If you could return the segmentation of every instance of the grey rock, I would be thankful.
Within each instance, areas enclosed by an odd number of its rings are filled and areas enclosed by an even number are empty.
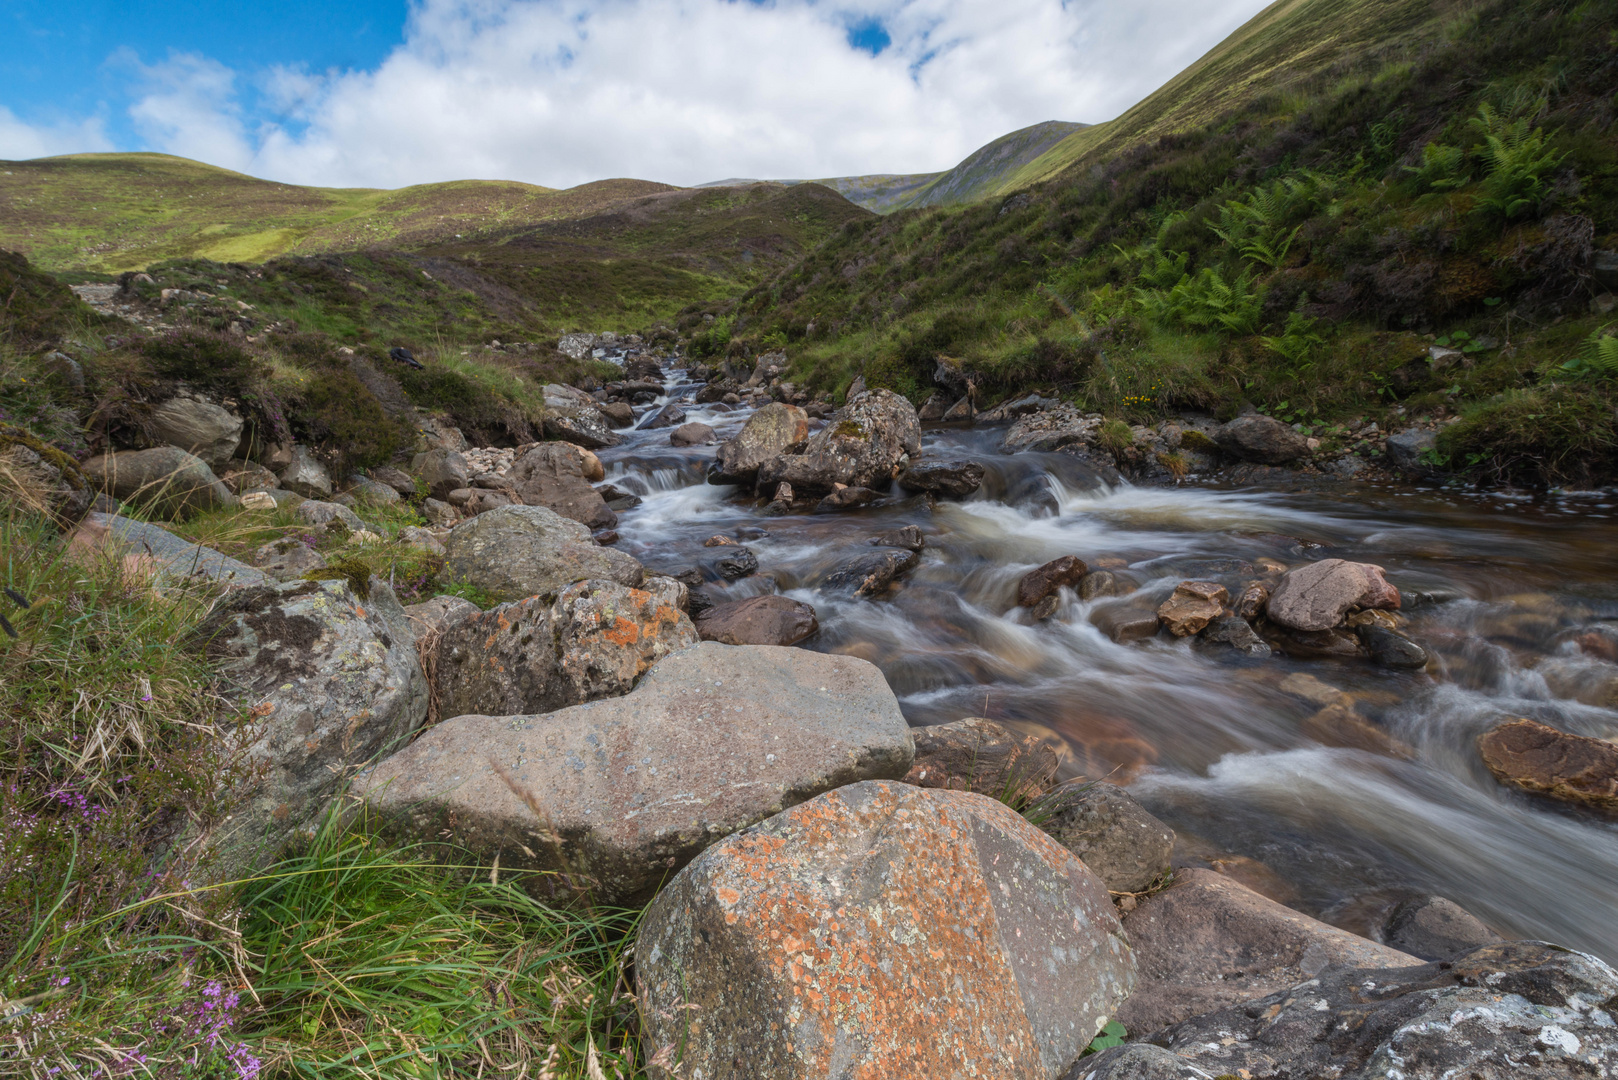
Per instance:
[[[1400,470],[1418,476],[1429,476],[1438,471],[1432,463],[1424,459],[1424,455],[1436,450],[1437,432],[1424,429],[1410,429],[1389,436],[1386,440],[1388,460]]]
[[[543,425],[547,438],[563,440],[590,450],[602,449],[620,445],[624,437],[614,432],[607,418],[595,407],[578,407],[570,409],[548,409]]]
[[[407,473],[391,466],[379,466],[371,470],[370,474],[372,479],[378,482],[386,484],[394,489],[399,495],[407,497],[417,494],[419,489],[415,479]]]
[[[1116,1015],[1131,1033],[1142,1036],[1198,1015],[1303,983],[1329,965],[1393,967],[1422,963],[1416,958],[1335,928],[1268,899],[1229,878],[1209,870],[1179,869],[1172,887],[1145,899],[1123,921],[1140,965],[1137,990]]]
[[[461,514],[454,507],[443,501],[433,498],[428,498],[423,501],[422,510],[423,515],[431,524],[442,527],[452,527],[462,519]]]
[[[977,414],[970,395],[965,395],[954,403],[944,414],[942,418],[944,422],[971,422]]]
[[[1413,966],[1361,966],[1323,970],[1314,978],[1263,997],[1201,1016],[1154,1035],[1152,1039],[1208,1073],[1265,1079],[1335,1077],[1356,1080],[1397,1077],[1407,1080],[1512,1080],[1523,1077],[1597,1077],[1618,1072],[1618,1028],[1612,1015],[1618,995],[1618,973],[1594,957],[1538,942],[1512,942],[1485,946],[1451,961]]]
[[[674,446],[688,446],[709,445],[717,442],[717,436],[713,428],[706,424],[698,422],[689,422],[674,429],[670,435],[670,443]]]
[[[178,447],[195,455],[217,470],[227,465],[240,445],[243,425],[241,417],[213,402],[184,391],[154,407],[148,417],[154,439],[159,443]]]
[[[1222,449],[1241,460],[1274,465],[1286,464],[1310,453],[1306,438],[1279,420],[1256,413],[1235,418],[1214,432],[1214,440]]]
[[[655,412],[645,418],[636,426],[636,430],[645,430],[676,427],[685,424],[685,412],[683,406],[674,401],[670,401]]]
[[[357,532],[365,527],[360,518],[349,508],[339,504],[312,499],[308,499],[298,504],[293,514],[298,521],[324,531],[335,526],[340,534],[344,532]]]
[[[976,462],[964,460],[912,462],[901,475],[900,482],[908,489],[924,491],[938,496],[950,498],[962,498],[973,493],[981,486],[985,473],[984,467]]]
[[[1348,611],[1355,609],[1398,609],[1401,602],[1399,591],[1385,579],[1383,567],[1337,559],[1327,559],[1287,570],[1264,606],[1269,619],[1287,629],[1308,632],[1328,631],[1340,625]]]
[[[186,541],[156,526],[124,517],[91,511],[82,520],[79,528],[98,534],[123,547],[129,554],[150,557],[157,566],[159,580],[183,580],[189,578],[202,578],[232,585],[247,586],[268,584],[269,579],[264,572],[212,549]]]
[[[417,641],[429,634],[442,633],[446,628],[480,612],[479,608],[470,601],[460,597],[448,595],[439,595],[418,603],[404,606],[403,613],[412,626]]]
[[[367,597],[357,596],[346,581],[297,582],[251,587],[230,593],[198,628],[192,643],[217,664],[233,698],[251,708],[250,719],[233,733],[255,770],[226,825],[215,838],[226,874],[267,866],[288,838],[315,825],[329,798],[347,783],[359,767],[396,746],[420,725],[427,712],[428,687],[411,640],[400,636],[396,628],[405,622],[403,610],[387,585],[373,580]]]
[[[373,809],[400,831],[486,860],[498,854],[502,867],[558,871],[600,903],[639,904],[698,853],[724,836],[832,788],[864,779],[901,776],[913,756],[909,733],[891,690],[877,669],[864,661],[794,649],[700,643],[672,654],[650,669],[633,692],[534,716],[463,716],[442,722],[380,765],[357,786]]]
[[[1132,1043],[1105,1050],[1093,1056],[1082,1058],[1063,1076],[1061,1080],[1215,1080],[1214,1074],[1197,1067],[1171,1050],[1147,1043]]]
[[[808,416],[799,407],[778,403],[771,403],[756,411],[736,436],[720,445],[708,476],[708,482],[717,485],[737,485],[750,486],[756,482],[761,465],[775,458],[791,446],[804,441],[808,436]]]
[[[601,494],[592,487],[586,476],[586,463],[578,449],[568,443],[551,442],[537,445],[515,461],[509,472],[518,500],[527,505],[546,507],[565,517],[582,523],[592,529],[611,529],[617,524],[617,516],[607,505]]]
[[[840,484],[881,489],[890,484],[906,455],[914,456],[920,449],[920,424],[913,406],[904,398],[888,390],[868,391],[852,400],[823,428],[809,437],[801,454],[783,454],[764,463],[758,471],[759,484],[767,488],[781,482],[790,483],[796,491],[826,493]]]
[[[1357,628],[1358,638],[1373,662],[1381,666],[1397,669],[1416,670],[1424,668],[1428,661],[1428,654],[1423,647],[1402,634],[1375,624],[1367,624]]]
[[[223,471],[218,473],[221,480],[230,490],[239,496],[254,491],[267,491],[279,488],[280,481],[274,472],[257,463],[240,458],[235,458],[228,462]]]
[[[1214,619],[1197,636],[1198,645],[1219,647],[1243,655],[1258,658],[1270,657],[1273,649],[1252,627],[1247,621],[1239,616],[1232,615]]]
[[[441,541],[431,530],[417,526],[406,526],[399,531],[397,538],[398,542],[436,556],[443,557],[447,552]]]
[[[834,571],[826,579],[824,584],[828,589],[849,591],[858,596],[876,595],[888,587],[893,581],[919,564],[921,556],[915,551],[896,548],[878,548],[870,553],[857,556]]]
[[[466,612],[443,627],[437,651],[436,679],[441,715],[451,717],[464,714],[507,715],[540,713],[598,698],[628,693],[649,667],[663,657],[698,640],[697,631],[683,611],[660,595],[608,581],[587,580],[566,587],[556,598],[538,596],[478,612]]]
[[[712,846],[676,877],[650,907],[640,928],[635,955],[643,1040],[649,1054],[670,1046],[685,1077],[829,1078],[1056,1077],[1074,1061],[1131,989],[1133,963],[1105,890],[1080,862],[995,799],[972,793],[869,781],[832,791]]]
[[[727,580],[739,580],[753,575],[758,571],[759,565],[756,555],[750,548],[742,545],[725,545],[718,549],[718,555],[709,560],[709,565],[718,576]]]
[[[175,446],[147,450],[115,452],[92,458],[82,463],[81,468],[91,486],[123,502],[137,505],[159,516],[178,517],[195,511],[234,506],[238,500],[201,459]]]
[[[401,501],[401,495],[393,486],[368,477],[356,475],[349,478],[347,492],[360,502],[381,505],[395,504]]]
[[[310,499],[325,499],[333,493],[333,486],[327,467],[303,444],[297,444],[292,449],[291,461],[280,473],[281,487]]]
[[[1451,960],[1480,947],[1501,942],[1502,938],[1479,919],[1454,902],[1440,896],[1424,895],[1406,899],[1393,908],[1383,928],[1383,942],[1389,946],[1427,961]]]
[[[470,486],[470,468],[464,456],[457,451],[439,448],[416,454],[412,460],[411,470],[419,476],[433,498],[442,500],[452,491]]]
[[[813,606],[783,596],[765,595],[708,607],[694,617],[696,629],[702,640],[734,645],[791,646],[811,636],[820,628]]]
[[[540,506],[503,506],[456,525],[445,540],[447,578],[474,584],[502,603],[545,594],[555,595],[574,582],[589,579],[610,580],[637,587],[643,579],[642,565],[626,554],[594,544],[588,527]]]
[[[1150,814],[1121,787],[1102,782],[1070,781],[1046,793],[1042,805],[1050,811],[1040,827],[1079,858],[1114,892],[1139,892],[1145,890],[1168,869],[1175,841],[1174,831]]]
[[[253,565],[275,580],[285,582],[299,579],[311,571],[322,569],[327,565],[324,557],[297,538],[283,538],[264,545],[255,551],[252,559]]]

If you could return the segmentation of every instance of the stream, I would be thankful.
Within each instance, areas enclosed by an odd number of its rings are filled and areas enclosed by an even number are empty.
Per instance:
[[[665,573],[712,563],[709,536],[741,536],[761,564],[758,575],[727,583],[708,572],[707,592],[718,602],[774,591],[814,605],[822,628],[801,647],[862,657],[882,669],[912,726],[984,715],[1060,746],[1064,773],[1118,782],[1179,833],[1176,862],[1217,867],[1280,901],[1362,934],[1403,894],[1432,892],[1452,899],[1508,936],[1551,940],[1618,963],[1618,822],[1505,789],[1488,774],[1475,747],[1479,734],[1502,721],[1526,716],[1577,734],[1618,739],[1618,666],[1580,653],[1573,632],[1618,617],[1618,494],[1523,497],[1343,483],[1285,490],[1214,487],[1092,487],[1086,467],[1064,454],[999,453],[1004,428],[928,428],[921,457],[976,459],[988,470],[982,489],[962,502],[897,499],[856,511],[767,517],[746,493],[705,483],[714,447],[672,448],[668,429],[625,431],[626,443],[600,453],[609,481],[644,500],[620,515],[618,548]],[[1021,575],[1062,554],[1127,568],[1154,607],[1186,578],[1212,578],[1238,589],[1261,557],[1292,565],[1330,556],[1382,565],[1403,594],[1409,634],[1434,656],[1426,671],[1396,672],[1358,661],[1237,658],[1168,637],[1117,645],[1089,622],[1096,608],[1123,600],[1067,601],[1049,621],[1034,624],[1013,599]],[[866,600],[820,589],[817,584],[884,530],[915,524],[927,538],[920,565],[883,595]],[[1303,728],[1320,707],[1280,684],[1298,672],[1351,695],[1356,710],[1407,750],[1393,754],[1320,745]],[[687,418],[712,425],[722,440],[736,434],[751,410],[686,402]],[[686,399],[700,386],[669,368],[669,398]]]

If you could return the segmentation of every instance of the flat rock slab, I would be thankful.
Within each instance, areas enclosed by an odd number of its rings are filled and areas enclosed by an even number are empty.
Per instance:
[[[1173,886],[1143,901],[1123,922],[1139,962],[1140,982],[1134,995],[1119,1009],[1118,1018],[1132,1034],[1142,1037],[1188,1018],[1302,983],[1330,964],[1383,968],[1422,963],[1419,959],[1333,927],[1266,898],[1230,878],[1209,870],[1181,869]]]
[[[447,857],[462,863],[467,851],[508,868],[561,871],[599,902],[637,904],[649,899],[658,885],[717,839],[825,791],[858,780],[902,777],[913,760],[912,739],[894,696],[877,668],[862,660],[785,648],[701,643],[671,655],[648,671],[633,693],[538,715],[497,717],[466,715],[439,724],[374,769],[358,788],[393,828],[423,840],[454,845]]]
[[[259,585],[269,582],[270,578],[261,570],[224,555],[216,550],[188,542],[157,526],[116,515],[91,512],[82,520],[81,529],[101,530],[110,538],[125,546],[130,554],[150,557],[158,567],[159,577],[172,579],[201,578],[242,586]]]
[[[1524,791],[1608,812],[1618,811],[1618,746],[1601,740],[1566,733],[1536,721],[1523,719],[1496,727],[1480,737],[1479,748],[1485,764],[1498,781]]]
[[[1001,803],[977,794],[871,781],[830,792],[716,844],[677,877],[648,909],[637,941],[636,964],[645,1051],[673,1059],[664,1077],[909,1080],[961,1077],[1054,1078],[1075,1060],[1133,986],[1133,960],[1105,890],[1078,860]]]
[[[1164,1080],[1181,1077],[1235,1076],[1257,1080],[1316,1078],[1428,1080],[1605,1077],[1618,1076],[1618,1026],[1612,1017],[1618,1000],[1618,973],[1594,957],[1538,942],[1510,942],[1478,948],[1452,961],[1392,968],[1335,968],[1295,987],[1189,1020],[1152,1038],[1173,1057],[1165,1058],[1159,1047],[1112,1049],[1082,1063],[1070,1076],[1077,1080]],[[1172,1069],[1175,1061],[1198,1072],[1144,1071],[1143,1065]]]

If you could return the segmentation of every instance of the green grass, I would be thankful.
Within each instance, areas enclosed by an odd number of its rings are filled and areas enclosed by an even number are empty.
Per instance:
[[[534,900],[527,880],[489,866],[439,866],[417,851],[370,837],[363,816],[333,808],[315,839],[248,881],[212,882],[204,836],[230,810],[229,787],[242,773],[222,735],[238,718],[214,690],[213,672],[186,643],[215,596],[208,585],[154,589],[140,562],[97,550],[72,551],[46,523],[14,513],[0,523],[6,635],[0,638],[0,821],[0,1009],[11,1015],[0,1051],[0,1074],[21,1076],[352,1077],[469,1077],[515,1073],[593,1080],[596,1075],[642,1076],[624,970],[637,916],[629,911],[553,908]],[[216,515],[188,522],[198,537],[252,543],[251,530],[283,530],[285,521]]]

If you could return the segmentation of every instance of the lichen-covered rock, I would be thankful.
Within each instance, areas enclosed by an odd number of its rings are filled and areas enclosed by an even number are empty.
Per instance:
[[[617,525],[617,515],[607,507],[602,495],[591,486],[587,477],[587,463],[582,455],[587,452],[565,442],[553,442],[536,445],[514,463],[509,473],[519,500],[526,505],[547,507],[564,517],[583,523],[593,529],[607,529]]]
[[[1041,828],[1080,858],[1114,892],[1138,892],[1146,889],[1168,869],[1175,841],[1175,832],[1152,815],[1121,787],[1102,782],[1069,781],[1047,793]]]
[[[187,392],[183,392],[153,407],[149,416],[152,434],[157,443],[178,447],[195,455],[217,471],[227,465],[240,445],[243,426],[242,418],[216,403]]]
[[[325,499],[331,496],[334,489],[329,472],[324,464],[303,443],[292,446],[290,463],[281,470],[280,475],[282,487],[304,497],[312,499]]]
[[[159,580],[181,581],[192,578],[201,578],[233,586],[265,585],[271,580],[264,572],[212,549],[186,541],[157,526],[118,515],[91,512],[82,519],[75,535],[75,544],[90,547],[110,547],[150,569]]]
[[[996,798],[1013,797],[1031,800],[1041,795],[1054,781],[1059,763],[1055,750],[1039,739],[1017,733],[990,719],[973,717],[945,724],[914,728],[913,733],[916,749],[915,762],[903,782],[923,787],[979,792]]]
[[[398,632],[404,611],[385,584],[372,580],[368,597],[360,598],[345,581],[304,581],[252,587],[227,595],[195,632],[194,644],[219,665],[232,696],[248,709],[249,719],[235,734],[257,774],[216,840],[227,873],[266,865],[289,837],[317,821],[329,797],[349,781],[357,768],[397,745],[421,724],[427,712],[427,684],[411,640]]]
[[[672,654],[653,667],[628,696],[602,699],[536,716],[462,716],[442,722],[372,771],[359,788],[390,829],[453,847],[460,862],[468,851],[506,867],[556,871],[603,903],[640,903],[711,842],[824,791],[863,779],[902,776],[913,754],[908,728],[879,669],[861,660],[794,649],[700,643]]]
[[[252,564],[271,578],[280,581],[290,581],[300,579],[307,573],[325,568],[326,560],[320,553],[307,545],[299,537],[284,537],[257,548],[252,557]]]
[[[234,506],[238,500],[201,459],[177,447],[162,447],[156,449],[110,453],[86,460],[80,467],[91,486],[121,501],[142,507],[158,515],[176,517],[195,511]]]
[[[1414,966],[1329,968],[1299,985],[1197,1017],[1152,1037],[1205,1076],[1237,1076],[1260,1080],[1327,1077],[1361,1080],[1398,1077],[1402,1080],[1516,1080],[1526,1078],[1618,1076],[1618,1026],[1614,1019],[1618,972],[1594,957],[1538,942],[1522,941],[1484,946],[1451,961]],[[1123,1080],[1111,1064],[1122,1052],[1109,1051],[1088,1063],[1096,1080]]]
[[[702,640],[734,645],[760,645],[791,646],[811,636],[819,629],[816,611],[811,605],[782,596],[764,595],[728,603],[716,604],[701,611],[693,620]]]
[[[1568,733],[1532,720],[1520,719],[1491,729],[1478,740],[1483,761],[1498,781],[1523,791],[1605,811],[1618,811],[1618,744]]]
[[[584,581],[566,587],[558,597],[535,597],[479,612],[471,611],[444,627],[437,651],[436,678],[441,715],[451,717],[464,714],[507,715],[540,713],[598,698],[628,693],[646,670],[663,657],[698,640],[697,632],[684,612],[654,594],[608,581]]]
[[[708,475],[708,482],[717,485],[753,485],[757,480],[760,466],[808,437],[808,417],[802,408],[780,403],[772,403],[759,409],[751,416],[738,434],[720,445]]]
[[[1266,611],[1271,621],[1289,629],[1306,632],[1326,631],[1339,626],[1348,612],[1355,608],[1398,610],[1401,602],[1399,591],[1385,579],[1383,567],[1337,559],[1326,559],[1287,571],[1266,602]]]
[[[1137,990],[1118,1012],[1118,1020],[1139,1037],[1198,1015],[1304,982],[1330,964],[1388,967],[1420,964],[1418,959],[1328,925],[1264,897],[1230,878],[1207,869],[1180,869],[1171,887],[1142,901],[1123,921],[1140,966]]]
[[[62,469],[29,447],[19,444],[0,444],[0,507],[15,507],[25,512],[40,513],[64,522],[75,522],[91,507],[92,494],[81,478],[65,475]]]
[[[294,517],[301,523],[312,526],[321,531],[334,527],[338,534],[358,532],[365,528],[360,518],[348,507],[335,503],[312,499],[307,499],[299,504],[294,511]]]
[[[445,541],[447,578],[476,585],[501,603],[558,592],[574,582],[589,579],[609,580],[637,587],[645,576],[641,564],[626,554],[594,544],[589,527],[539,506],[504,506],[455,525]]]
[[[747,1076],[786,1080],[855,1076],[872,1080],[965,1077],[1056,1078],[1076,1059],[1132,988],[1134,962],[1104,887],[1078,860],[1002,804],[981,795],[870,781],[837,789],[710,847],[657,897],[642,922],[635,958],[646,1056],[662,1053],[671,1065],[653,1075],[709,1078]]]
[[[921,426],[913,406],[906,399],[888,390],[874,390],[858,396],[836,414],[828,425],[809,437],[801,454],[782,454],[760,465],[757,482],[766,489],[784,481],[800,492],[828,493],[838,484],[879,489],[886,488],[898,472],[905,457],[919,452]]]

